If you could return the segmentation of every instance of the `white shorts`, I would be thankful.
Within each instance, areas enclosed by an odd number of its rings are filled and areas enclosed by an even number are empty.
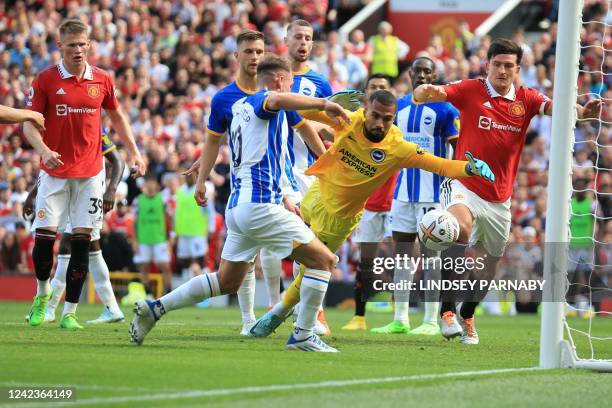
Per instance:
[[[428,203],[414,202],[406,202],[394,199],[392,202],[390,221],[391,231],[406,233],[417,233],[417,225],[421,218],[429,211],[440,208],[440,204],[433,202]]]
[[[201,258],[205,256],[208,251],[208,245],[207,238],[203,236],[178,236],[177,243],[177,257],[180,259],[190,259]]]
[[[353,241],[358,243],[363,242],[381,242],[391,236],[390,223],[390,212],[375,212],[364,210],[362,217],[353,234]]]
[[[96,241],[100,239],[100,233],[101,229],[99,228],[93,228],[91,233],[91,237],[90,241]],[[72,227],[70,222],[68,221],[63,230],[63,232],[68,234],[72,234]]]
[[[283,259],[290,255],[297,246],[311,242],[315,238],[314,234],[297,215],[286,210],[282,205],[272,204],[244,203],[226,211],[227,235],[221,257],[227,261],[240,262],[252,262],[263,247],[272,255],[279,259]]]
[[[502,256],[509,237],[511,225],[511,203],[510,199],[500,203],[494,203],[483,199],[471,191],[460,182],[454,179],[446,179],[441,186],[441,202],[444,210],[456,204],[462,204],[468,207],[474,218],[474,222],[469,242],[471,246],[478,242],[482,243],[485,249],[490,255],[498,257]]]
[[[170,255],[167,241],[163,243],[155,244],[138,244],[138,251],[134,257],[134,263],[138,264],[151,263],[149,262],[160,263],[166,263],[170,262]]]
[[[103,169],[95,176],[88,178],[57,178],[50,175],[41,169],[38,180],[38,192],[36,197],[35,214],[33,228],[64,227],[69,219],[73,228],[101,228],[103,219],[103,195],[105,187],[105,174]]]

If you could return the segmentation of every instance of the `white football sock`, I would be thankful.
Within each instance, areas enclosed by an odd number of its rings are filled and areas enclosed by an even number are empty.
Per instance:
[[[264,277],[265,280],[269,298],[269,306],[272,306],[280,302],[280,282],[282,270],[282,260],[277,259],[276,257],[270,254],[263,248],[260,253],[260,259]]]
[[[56,271],[54,277],[51,281],[51,287],[53,290],[53,294],[47,306],[47,308],[54,312],[59,304],[60,301],[65,291],[66,283],[66,277],[68,264],[70,260],[70,255],[62,254],[58,256]]]
[[[310,336],[315,325],[317,313],[322,304],[328,285],[329,280],[331,277],[331,273],[326,271],[307,268],[304,274],[300,290],[301,306],[297,321],[297,327],[302,330],[294,332],[296,339],[301,340]]]
[[[196,276],[159,299],[164,309],[164,313],[196,304],[203,300],[220,295],[220,288],[217,276],[217,273],[210,273]]]
[[[425,297],[425,308],[424,323],[438,324],[438,319],[440,306],[439,301],[439,290],[426,290],[424,295]],[[439,282],[441,278],[441,272],[439,268],[435,267],[436,268],[428,268],[424,269],[423,273],[425,281]]]
[[[38,280],[37,278],[37,296],[46,296],[50,294],[51,292],[51,288],[52,288],[49,282],[49,279],[42,281],[44,280]]]
[[[394,290],[394,320],[399,321],[407,325],[409,324],[409,319],[408,315],[410,291],[408,290]],[[411,269],[400,268],[396,268],[394,272],[394,283],[396,284],[400,283],[405,284],[412,282],[413,277],[411,274]]]
[[[62,313],[62,317],[69,313],[76,313],[78,303],[74,303],[68,302],[66,301],[64,304],[64,308]]]
[[[256,320],[254,312],[254,302],[256,283],[254,268],[246,274],[244,279],[237,293],[239,304],[241,310],[243,323],[254,321]]]
[[[118,315],[122,314],[116,300],[110,280],[109,271],[108,267],[105,262],[101,250],[89,253],[89,264],[90,272],[94,281],[95,289],[102,302],[114,315]]]

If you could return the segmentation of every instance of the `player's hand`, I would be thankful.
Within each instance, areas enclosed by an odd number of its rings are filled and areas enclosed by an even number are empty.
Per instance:
[[[338,125],[341,125],[343,121],[349,125],[352,121],[342,106],[337,103],[327,100],[326,100],[324,108],[325,113],[331,118],[335,120]]]
[[[144,176],[146,172],[146,168],[145,163],[139,152],[136,155],[130,158],[129,166],[130,170],[131,177],[135,179]]]
[[[196,184],[196,189],[194,195],[196,201],[199,206],[203,207],[207,206],[208,202],[208,198],[206,196],[206,187],[205,182],[199,182],[197,183]]]
[[[200,159],[197,159],[192,165],[189,169],[181,173],[181,174],[186,176],[194,173],[197,175],[198,171],[199,173],[200,163]]]
[[[43,164],[47,169],[52,170],[65,164],[61,160],[61,155],[57,152],[48,149],[41,154],[41,159]]]
[[[30,112],[30,116],[28,120],[30,122],[35,126],[37,130],[42,131],[46,130],[45,129],[45,120],[44,116],[40,113],[35,111],[27,111]]]
[[[299,207],[299,206],[294,203],[289,199],[285,197],[283,197],[283,203],[286,209],[291,212],[294,213],[302,219],[303,219],[303,216]]]
[[[602,103],[601,99],[595,99],[587,102],[582,109],[582,111],[579,115],[580,119],[593,119],[598,118],[601,111]]]
[[[24,202],[22,208],[22,215],[25,220],[29,220],[32,215],[33,215],[34,211],[34,197],[30,194],[29,193]]]
[[[468,161],[466,168],[467,173],[473,175],[483,177],[491,182],[495,182],[495,177],[488,164],[485,162],[474,157],[471,152],[466,152],[465,155]]]
[[[431,84],[423,84],[416,88],[419,90],[418,94],[419,98],[415,102],[421,103],[434,102],[432,101],[445,100],[447,95],[442,87]],[[415,97],[413,94],[413,100]]]
[[[115,199],[116,191],[117,190],[108,188],[104,194],[103,197],[103,212],[106,213],[112,210],[114,206],[115,202]]]
[[[364,93],[360,91],[356,90],[345,90],[337,92],[329,97],[328,96],[328,100],[339,104],[345,109],[352,111],[356,111],[363,106],[363,101]]]

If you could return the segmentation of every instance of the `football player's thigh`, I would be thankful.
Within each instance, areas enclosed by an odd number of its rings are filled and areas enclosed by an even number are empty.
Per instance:
[[[101,228],[103,211],[102,201],[103,193],[103,181],[104,173],[102,170],[98,175],[84,179],[71,179],[70,210],[70,218],[73,229],[78,228]]]
[[[69,197],[68,180],[54,177],[41,170],[38,182],[38,192],[36,198],[35,215],[33,228],[50,228],[64,226],[68,217],[68,203]]]

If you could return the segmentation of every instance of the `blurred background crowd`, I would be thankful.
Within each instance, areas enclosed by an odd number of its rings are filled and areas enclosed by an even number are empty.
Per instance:
[[[315,43],[310,63],[311,67],[328,78],[334,91],[361,87],[372,67],[372,41],[358,28],[345,40],[336,31],[369,1],[360,0],[25,0],[0,2],[0,104],[23,108],[31,81],[44,68],[59,62],[61,57],[56,45],[58,24],[65,17],[79,17],[92,27],[89,63],[111,72],[114,77],[122,106],[129,115],[137,143],[148,163],[148,171],[156,176],[162,196],[167,205],[169,246],[175,241],[172,219],[177,189],[187,182],[182,174],[199,156],[199,146],[203,140],[213,94],[234,79],[237,67],[233,54],[238,33],[244,29],[256,29],[265,33],[267,51],[283,55],[288,52],[283,40],[285,27],[294,18],[305,18],[315,27]],[[33,274],[31,254],[33,244],[29,221],[22,218],[22,206],[28,191],[36,183],[40,157],[25,143],[20,126],[0,125],[0,273]],[[574,188],[586,190],[585,198],[592,202],[595,242],[612,243],[612,232],[610,196],[612,192],[612,150],[609,129],[612,114],[607,103],[602,113],[602,122],[577,122],[574,156]],[[537,117],[532,121],[512,201],[513,223],[511,241],[519,245],[533,245],[542,242],[545,224],[547,174],[551,139],[551,117]],[[466,22],[459,21],[456,41],[452,47],[444,46],[440,35],[432,34],[426,49],[410,49],[410,38],[401,38],[406,46],[399,61],[399,74],[394,84],[395,93],[401,97],[413,89],[406,71],[412,56],[424,55],[431,57],[437,65],[439,83],[484,76],[489,36],[477,37]],[[133,253],[135,247],[133,200],[143,189],[144,180],[131,180],[126,172],[118,192],[118,205],[106,217],[102,238],[103,253],[111,270],[134,270]],[[525,48],[519,85],[533,87],[552,98],[557,30],[554,13],[549,9],[542,9],[541,20],[550,16],[536,33],[518,28],[511,37]],[[580,104],[591,98],[612,98],[610,69],[612,54],[603,52],[612,45],[611,33],[602,23],[586,23],[581,32],[582,46],[578,90]],[[229,150],[223,146],[210,182],[214,187],[214,207],[208,226],[209,252],[206,263],[209,268],[215,268],[224,238],[223,213],[229,193]],[[336,279],[349,279],[358,258],[353,247],[347,243]],[[606,2],[586,0],[583,21],[606,21]],[[612,257],[608,247],[602,244],[597,247],[597,264],[608,265]],[[510,251],[505,262],[524,262]]]

